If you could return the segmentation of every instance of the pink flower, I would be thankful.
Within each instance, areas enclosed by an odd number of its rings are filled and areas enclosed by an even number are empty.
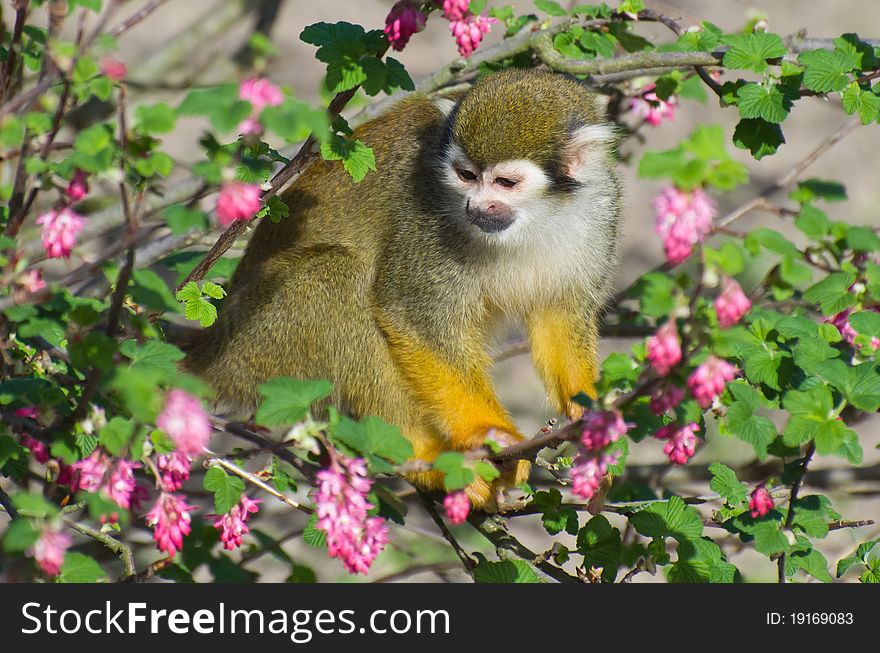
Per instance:
[[[652,412],[658,416],[672,410],[679,405],[684,398],[685,393],[684,389],[669,383],[651,397],[650,404],[650,408]]]
[[[701,428],[693,422],[686,425],[670,424],[660,428],[655,435],[656,439],[667,440],[664,451],[671,463],[683,465],[694,455],[697,442],[695,432]]]
[[[327,533],[328,554],[332,557],[340,558],[349,573],[368,573],[371,564],[388,541],[388,531],[383,519],[378,517],[368,517],[367,512],[374,506],[365,498],[373,483],[366,475],[366,466],[362,459],[348,459],[338,456],[330,466],[317,473],[318,484],[316,495],[317,528]]]
[[[156,423],[174,442],[179,452],[194,457],[200,455],[210,439],[211,427],[208,414],[205,410],[200,400],[184,391],[179,389],[172,389],[167,395],[164,408],[158,418]]]
[[[223,226],[227,226],[237,220],[251,220],[261,207],[260,197],[261,191],[259,185],[239,182],[231,182],[224,185],[219,196],[217,206],[217,215],[220,222]]]
[[[91,493],[98,491],[104,484],[107,477],[110,465],[110,458],[100,449],[95,449],[87,458],[74,462],[71,466],[76,473],[75,478],[74,489],[79,489]]]
[[[694,370],[688,379],[687,384],[691,392],[701,407],[705,409],[712,405],[715,399],[722,394],[727,382],[733,379],[738,369],[728,362],[713,355]]]
[[[596,451],[604,449],[613,442],[625,435],[629,427],[624,421],[622,415],[616,410],[609,411],[594,411],[586,413],[582,419],[583,427],[581,442],[585,448],[591,451]]]
[[[749,503],[749,508],[751,511],[751,516],[754,518],[762,517],[769,513],[775,506],[774,502],[769,492],[762,483],[752,492]]]
[[[608,473],[608,467],[616,464],[620,456],[620,451],[613,454],[605,454],[581,453],[575,461],[571,471],[572,487],[572,492],[576,495],[588,500],[592,498],[601,485],[602,478]]]
[[[15,410],[15,415],[21,417],[27,418],[35,420],[39,417],[38,408],[34,406],[29,406],[25,407],[22,407]]]
[[[48,449],[44,443],[28,435],[22,436],[21,444],[30,450],[31,454],[37,462],[43,464],[47,463],[50,457]]]
[[[675,96],[670,96],[666,101],[659,99],[655,91],[655,84],[652,83],[644,87],[641,94],[635,97],[630,100],[630,110],[637,116],[643,119],[653,126],[658,126],[665,120],[670,120],[674,119],[677,102]]]
[[[459,54],[464,57],[468,57],[477,49],[485,34],[489,33],[493,24],[497,22],[497,19],[481,16],[469,15],[463,19],[450,22],[450,28],[455,39],[458,47]]]
[[[656,212],[656,230],[663,240],[667,261],[675,266],[691,255],[693,245],[703,241],[712,227],[712,222],[716,209],[713,201],[700,187],[690,192],[681,191],[673,187],[667,187],[661,191],[652,204]]]
[[[160,482],[164,490],[171,492],[178,490],[189,477],[190,473],[192,458],[186,454],[179,451],[176,451],[169,454],[161,455],[157,455],[157,467],[160,473]]]
[[[109,481],[104,489],[107,494],[116,504],[125,509],[131,508],[133,501],[137,501],[137,483],[133,471],[143,466],[139,463],[133,462],[126,459],[117,460],[110,477]]]
[[[443,503],[449,522],[454,525],[458,525],[465,522],[470,511],[471,506],[466,494],[463,490],[447,494]]]
[[[168,493],[163,491],[145,518],[147,525],[154,528],[154,537],[158,550],[165,552],[172,557],[182,549],[183,538],[191,532],[191,512],[198,508],[187,504],[184,496]]]
[[[85,224],[84,219],[69,208],[65,208],[60,211],[51,210],[41,215],[37,220],[37,224],[42,225],[41,240],[49,258],[69,257],[76,243],[76,236]]]
[[[260,135],[263,131],[263,127],[258,118],[252,117],[248,117],[239,123],[238,130],[240,134],[245,136],[252,135]]]
[[[27,554],[34,559],[45,574],[49,576],[56,576],[60,574],[66,551],[72,543],[71,537],[65,533],[47,526],[43,528],[39,538]]]
[[[412,35],[423,30],[426,23],[426,16],[419,10],[418,5],[411,0],[401,0],[394,5],[386,18],[384,31],[393,49],[400,51],[404,49]]]
[[[220,539],[226,550],[234,550],[242,545],[242,536],[250,532],[245,523],[252,513],[256,513],[259,508],[258,504],[262,502],[262,499],[251,500],[242,494],[240,504],[235,505],[229,512],[223,515],[217,515],[214,522],[214,527],[222,531]]]
[[[127,68],[122,62],[110,56],[103,56],[100,62],[102,74],[104,75],[113,81],[119,82],[124,80],[127,74]]]
[[[85,198],[89,191],[88,174],[84,170],[77,169],[65,190],[65,193],[72,202],[77,202]]]
[[[470,12],[469,8],[470,0],[443,0],[442,5],[443,17],[450,21],[463,21]]]
[[[283,94],[280,88],[264,78],[251,78],[242,82],[239,89],[239,95],[240,99],[247,101],[251,104],[255,112],[259,113],[265,106],[277,106],[282,104],[284,100]]]
[[[32,269],[25,272],[19,277],[18,282],[27,293],[34,293],[46,287],[46,284],[39,269]]]
[[[661,377],[668,375],[673,367],[682,361],[681,345],[676,325],[675,320],[670,318],[649,339],[647,343],[647,358],[655,372]]]
[[[750,310],[752,305],[749,299],[743,292],[741,287],[736,280],[730,277],[725,277],[723,282],[722,291],[715,300],[714,305],[721,328],[728,328],[739,322],[740,319]]]

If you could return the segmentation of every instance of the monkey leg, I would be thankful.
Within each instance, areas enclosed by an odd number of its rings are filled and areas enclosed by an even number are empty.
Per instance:
[[[582,416],[583,408],[571,399],[581,392],[595,398],[595,382],[598,376],[597,348],[598,336],[595,320],[586,313],[569,307],[548,307],[528,318],[527,325],[534,364],[545,385],[550,399],[558,410],[574,420]]]
[[[523,439],[498,400],[486,371],[479,363],[488,364],[485,353],[473,351],[467,356],[468,362],[459,366],[448,362],[415,337],[391,326],[386,322],[383,326],[392,356],[414,403],[423,419],[445,437],[436,438],[438,451],[425,450],[425,454],[434,454],[430,461],[442,450],[467,451],[482,447],[488,436],[503,444],[512,444]],[[474,507],[492,510],[499,492],[524,482],[528,479],[530,468],[528,461],[518,461],[502,471],[501,476],[490,485],[477,478],[467,490]],[[442,487],[442,477],[428,471],[421,479]]]

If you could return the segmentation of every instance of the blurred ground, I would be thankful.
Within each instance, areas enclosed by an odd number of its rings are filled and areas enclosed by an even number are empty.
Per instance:
[[[811,37],[833,37],[855,31],[864,37],[880,38],[880,16],[875,3],[858,0],[817,1],[781,0],[755,2],[680,0],[667,2],[647,0],[648,7],[679,19],[685,26],[707,20],[733,31],[745,22],[748,12],[757,7],[767,15],[770,29],[784,35],[805,29]],[[370,28],[381,27],[392,0],[354,0],[344,1],[284,0],[272,36],[282,53],[268,70],[272,80],[292,86],[299,97],[317,102],[323,66],[313,58],[314,48],[297,40],[303,27],[314,22],[347,20]],[[736,158],[750,167],[751,183],[728,194],[714,194],[722,214],[765,188],[847,120],[836,100],[800,100],[784,126],[788,143],[775,155],[756,162],[745,152],[731,148]],[[880,147],[880,130],[875,126],[858,129],[813,165],[805,176],[847,181],[849,200],[826,207],[832,218],[879,226],[876,153]],[[121,40],[121,58],[135,75],[181,36],[218,17],[236,0],[172,0]],[[663,259],[659,241],[653,234],[653,215],[649,205],[660,184],[636,179],[632,166],[621,170],[627,190],[624,220],[623,263],[617,285],[622,288]],[[535,433],[549,416],[545,395],[525,355],[498,364],[495,375],[502,398],[525,433]],[[400,569],[412,555],[420,561],[453,560],[445,544],[436,540],[431,522],[418,517],[423,511],[414,505],[406,530],[397,529],[393,536],[398,548],[382,555],[376,567],[376,577]],[[637,161],[644,148],[661,149],[672,146],[699,123],[721,123],[729,135],[738,119],[737,111],[686,101],[672,124],[644,132],[645,144],[630,140],[623,151]],[[458,56],[444,20],[434,18],[403,53],[396,54],[416,81]],[[208,41],[186,68],[205,67],[200,84],[228,79],[231,70],[224,64],[250,31],[250,21],[232,20],[222,36]],[[845,519],[880,519],[880,501],[874,494],[859,494],[866,486],[878,490],[876,478],[873,485],[842,483],[832,498]],[[710,431],[707,446],[697,455],[694,465],[717,459],[736,465],[752,459],[751,449]],[[307,549],[296,537],[283,547],[296,560],[313,567],[322,581],[348,579],[337,562],[328,560],[322,552]],[[194,162],[201,156],[195,144],[202,126],[197,120],[183,120],[166,142],[171,154],[183,161]],[[856,544],[880,533],[877,525],[854,533],[846,529],[832,533],[820,546],[832,564],[855,548]],[[757,554],[745,554],[732,559],[751,580],[775,580],[775,566]],[[860,424],[866,467],[880,463],[878,418],[874,417]],[[538,551],[548,543],[536,518],[516,518],[513,532]],[[645,442],[635,448],[630,464],[660,463],[664,458],[658,443]],[[675,492],[693,495],[706,493],[706,484],[690,482],[678,471],[663,480]],[[264,573],[264,580],[285,580],[286,568],[268,555],[249,567]],[[284,534],[302,521],[280,505],[271,532]],[[744,231],[772,221],[775,229],[788,230],[776,217],[753,213],[736,225]],[[182,92],[154,88],[134,99],[178,101]],[[469,547],[489,550],[485,542],[467,527],[458,531]],[[817,457],[813,469],[845,467],[842,460]],[[628,348],[632,342],[609,340],[602,343],[603,354]],[[667,41],[670,34],[654,24],[640,33]],[[443,578],[463,581],[466,577],[453,567]],[[523,11],[534,11],[533,3],[520,0],[512,4]],[[438,575],[426,573],[408,577],[417,580],[437,580]],[[490,44],[500,38],[500,29],[486,40]],[[646,574],[640,574],[635,582],[653,580]],[[128,3],[132,10],[144,2],[138,0]],[[414,531],[422,531],[431,536],[429,540]]]

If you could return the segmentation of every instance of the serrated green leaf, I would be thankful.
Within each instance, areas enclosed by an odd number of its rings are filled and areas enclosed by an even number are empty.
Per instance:
[[[286,377],[276,377],[259,386],[259,390],[264,398],[256,412],[256,420],[260,425],[268,426],[293,425],[306,417],[312,404],[325,398],[331,394],[333,387],[330,382],[323,380],[316,380],[304,381]]]
[[[210,467],[205,474],[203,485],[206,490],[213,493],[215,513],[219,515],[227,513],[238,503],[245,488],[244,482],[239,477],[228,474],[221,467]]]
[[[798,62],[805,67],[803,82],[806,87],[813,91],[822,92],[842,91],[849,82],[849,73],[858,66],[858,59],[851,54],[835,50],[817,49],[803,52],[798,55]]]
[[[737,479],[736,474],[730,467],[718,462],[713,462],[709,467],[709,471],[712,475],[710,482],[710,488],[715,492],[724,497],[728,504],[735,507],[741,505],[745,500],[747,493],[745,486]]]

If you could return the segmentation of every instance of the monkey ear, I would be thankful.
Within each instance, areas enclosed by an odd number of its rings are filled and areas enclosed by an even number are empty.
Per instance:
[[[561,161],[564,174],[574,179],[579,179],[589,166],[600,158],[607,156],[616,139],[615,127],[611,124],[601,123],[592,125],[585,125],[573,131],[568,140],[562,149]]]

